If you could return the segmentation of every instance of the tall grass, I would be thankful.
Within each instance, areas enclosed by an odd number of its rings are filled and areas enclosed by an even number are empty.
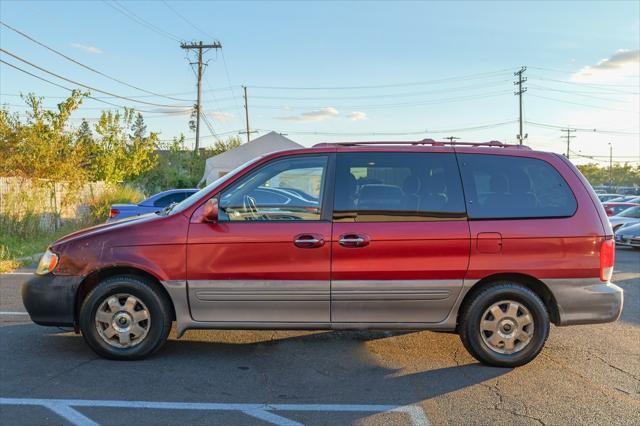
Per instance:
[[[136,204],[144,199],[144,194],[140,191],[129,186],[119,185],[107,189],[97,196],[87,202],[87,206],[89,210],[89,220],[92,224],[106,221],[107,220],[111,204],[128,203]]]
[[[144,194],[137,189],[122,185],[115,185],[106,188],[97,195],[92,195],[83,200],[79,200],[79,205],[73,218],[61,219],[59,212],[51,212],[44,206],[48,206],[48,194],[44,191],[39,191],[35,188],[30,188],[30,191],[16,191],[6,194],[3,198],[2,212],[0,216],[0,272],[12,269],[19,266],[17,259],[35,254],[44,251],[49,244],[62,236],[81,228],[103,222],[107,219],[111,204],[122,203],[136,203],[144,199]]]

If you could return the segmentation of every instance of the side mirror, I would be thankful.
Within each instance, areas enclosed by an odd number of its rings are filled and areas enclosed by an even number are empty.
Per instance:
[[[214,197],[207,201],[204,206],[203,214],[202,218],[203,222],[212,223],[216,223],[218,220],[219,207],[218,206],[218,198]]]

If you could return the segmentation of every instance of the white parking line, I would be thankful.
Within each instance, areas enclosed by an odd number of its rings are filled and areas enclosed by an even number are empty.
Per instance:
[[[8,272],[6,273],[0,273],[0,275],[34,275],[34,272]]]
[[[17,315],[30,315],[26,312],[14,311],[0,311],[0,315],[10,315],[14,316]]]
[[[409,415],[412,423],[417,426],[426,426],[430,424],[424,410],[416,405],[399,406],[391,405],[361,404],[357,405],[347,404],[254,404],[232,403],[198,403],[176,402],[132,401],[104,400],[74,400],[52,399],[10,398],[0,398],[0,405],[41,406],[48,408],[74,425],[96,425],[98,424],[72,407],[128,408],[133,409],[139,408],[152,409],[226,411],[237,411],[275,425],[298,426],[302,424],[274,413],[274,411],[305,412],[358,412],[369,413],[400,412]]]

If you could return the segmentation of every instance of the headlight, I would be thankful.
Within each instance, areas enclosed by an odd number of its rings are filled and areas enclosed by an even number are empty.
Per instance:
[[[56,267],[58,263],[58,256],[54,253],[48,249],[41,258],[36,271],[36,274],[43,275],[53,271]]]

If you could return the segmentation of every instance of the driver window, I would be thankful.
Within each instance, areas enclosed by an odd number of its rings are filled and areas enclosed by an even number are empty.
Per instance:
[[[219,205],[220,221],[283,221],[320,220],[322,198],[327,159],[327,156],[311,156],[307,157],[293,157],[273,161],[253,172],[222,192]]]

